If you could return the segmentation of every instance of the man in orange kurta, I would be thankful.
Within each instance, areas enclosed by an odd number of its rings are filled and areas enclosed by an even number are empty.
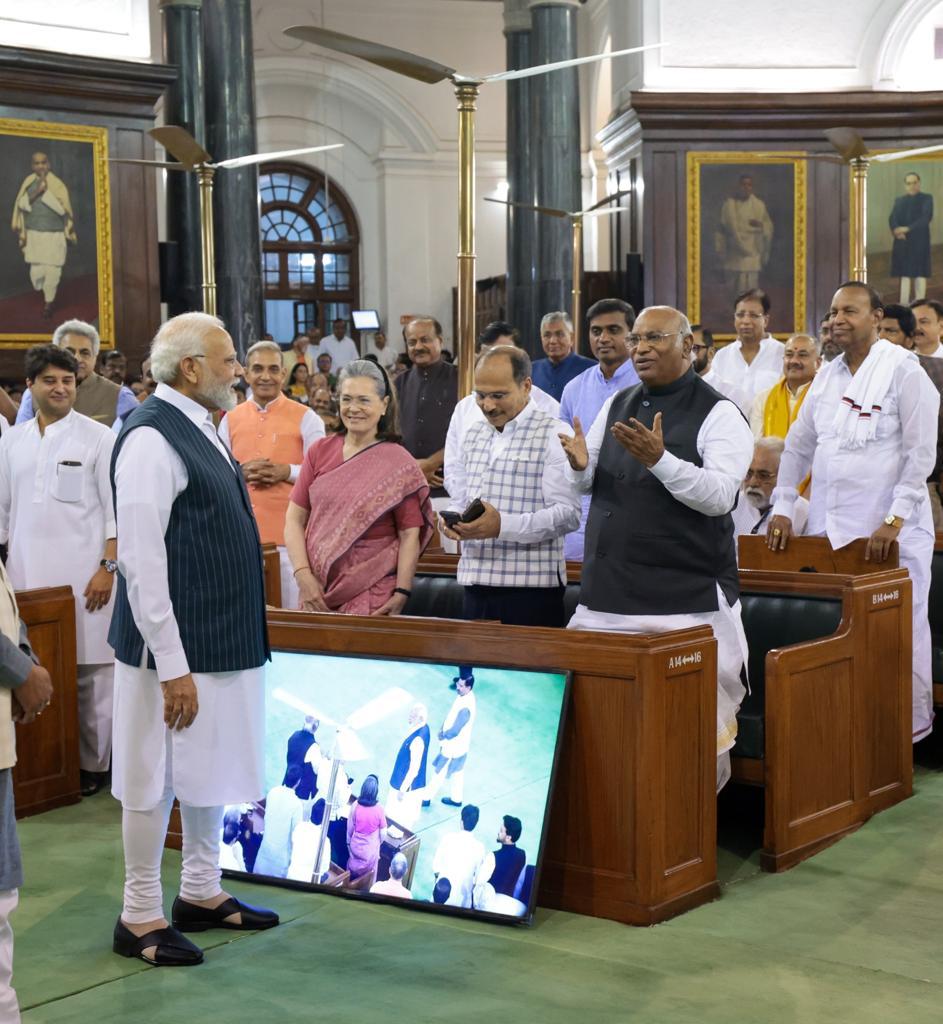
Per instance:
[[[297,477],[305,453],[311,444],[325,435],[324,423],[311,409],[285,396],[281,390],[286,373],[283,367],[281,350],[275,342],[262,341],[252,346],[246,354],[245,379],[251,390],[251,398],[226,414],[219,428],[219,435],[241,465],[247,484],[262,543],[275,543],[279,550],[281,573],[282,607],[298,609],[298,591],[285,548],[284,523],[293,483]]]

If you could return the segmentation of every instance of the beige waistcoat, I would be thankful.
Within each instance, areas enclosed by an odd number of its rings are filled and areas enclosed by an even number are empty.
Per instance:
[[[0,686],[0,770],[12,767],[16,762],[14,724],[12,718],[12,706],[11,691],[8,687]],[[19,643],[20,620],[13,588],[7,576],[4,566],[0,562],[0,632],[15,644]]]

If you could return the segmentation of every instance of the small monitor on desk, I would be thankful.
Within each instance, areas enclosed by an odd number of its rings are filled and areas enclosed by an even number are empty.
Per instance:
[[[283,651],[275,651],[266,670],[265,755],[265,799],[254,804],[227,806],[221,838],[221,861],[228,874],[274,883],[510,922],[528,922],[533,913],[569,679],[568,673]]]
[[[357,330],[364,331],[377,331],[381,328],[377,310],[373,309],[366,310],[356,310],[352,311],[352,317],[354,326]]]

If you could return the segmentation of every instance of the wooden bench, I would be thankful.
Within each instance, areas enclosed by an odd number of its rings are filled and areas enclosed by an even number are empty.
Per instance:
[[[912,792],[911,721],[911,585],[905,570],[891,569],[859,576],[817,572],[816,565],[874,568],[863,559],[863,544],[852,545],[845,553],[828,550],[814,538],[802,538],[787,551],[802,572],[741,571],[743,619],[750,651],[749,671],[753,686],[738,715],[739,737],[731,758],[734,780],[765,787],[765,822],[761,865],[775,872],[793,866]],[[461,589],[454,577],[455,556],[438,555],[422,561],[406,611],[452,618],[461,612]],[[578,602],[577,563],[570,563],[565,604],[568,618]]]
[[[500,644],[496,644],[494,623],[450,621],[447,630],[420,617],[376,618],[269,611],[272,649],[412,659],[451,664],[500,665],[527,670],[572,670],[573,681],[547,835],[547,848],[538,890],[541,905],[642,925],[657,923],[716,897],[719,891],[716,873],[715,731],[716,709],[716,642],[705,627],[649,637],[501,626]]]
[[[55,694],[48,709],[31,724],[16,726],[17,763],[13,770],[14,797],[17,817],[25,817],[80,801],[79,740],[75,619],[74,598],[70,587],[57,587],[18,592],[17,597],[21,618],[28,628],[29,640],[42,665],[50,672]]]

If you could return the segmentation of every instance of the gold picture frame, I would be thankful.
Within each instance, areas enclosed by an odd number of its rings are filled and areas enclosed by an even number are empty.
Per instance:
[[[687,224],[687,314],[692,323],[700,323],[711,329],[717,341],[732,340],[733,300],[738,292],[754,286],[763,288],[771,298],[770,332],[781,340],[806,329],[806,291],[807,165],[802,152],[785,151],[774,156],[740,151],[689,151],[686,155]],[[756,218],[758,236],[753,255],[744,247],[733,253],[730,224],[736,208],[726,206],[740,189],[739,198],[754,196],[757,211],[766,211]],[[751,178],[751,187],[748,192],[743,178]]]
[[[48,341],[57,323],[77,317],[97,326],[103,349],[115,347],[115,328],[107,129],[99,126],[0,118],[0,134],[5,158],[0,163],[0,196],[4,203],[8,228],[0,237],[0,348],[17,349]],[[46,154],[46,166],[44,171],[36,154]],[[51,200],[38,208],[44,194]]]

